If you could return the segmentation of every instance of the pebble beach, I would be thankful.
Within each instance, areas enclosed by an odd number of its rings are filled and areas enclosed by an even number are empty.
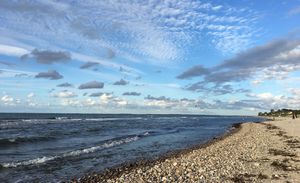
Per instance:
[[[300,127],[300,120],[280,119],[274,122],[254,123],[244,123],[239,126],[229,134],[224,137],[217,139],[209,143],[204,147],[189,150],[173,156],[158,160],[154,162],[144,163],[132,167],[126,166],[99,174],[94,173],[77,179],[72,180],[72,182],[132,182],[206,182],[300,182],[300,141],[299,134],[289,131],[289,126],[294,127]]]

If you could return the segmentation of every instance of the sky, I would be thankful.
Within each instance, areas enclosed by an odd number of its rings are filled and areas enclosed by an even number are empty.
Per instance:
[[[21,0],[0,0],[0,112],[45,112],[80,113],[155,113],[184,114],[255,115],[260,111],[267,111],[271,109],[285,108],[300,109],[300,104],[300,15],[300,0],[283,1],[221,0],[210,1],[190,0],[146,0],[142,1],[132,0]]]

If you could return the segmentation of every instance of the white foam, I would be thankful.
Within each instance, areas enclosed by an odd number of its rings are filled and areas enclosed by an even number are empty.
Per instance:
[[[24,166],[33,165],[42,164],[48,161],[54,160],[60,158],[64,158],[68,157],[77,156],[84,154],[92,153],[98,150],[108,148],[126,143],[127,143],[138,140],[140,138],[137,136],[133,136],[135,137],[130,137],[123,139],[118,140],[107,143],[101,144],[101,145],[88,148],[84,149],[77,150],[65,153],[60,156],[50,156],[46,157],[46,156],[39,158],[34,159],[25,161],[14,162],[8,163],[1,163],[2,167],[8,168],[12,168],[20,166]]]
[[[135,141],[139,139],[139,137],[135,136],[133,137],[131,137],[115,141],[109,142],[110,143],[105,143],[101,145],[88,148],[80,150],[72,151],[64,154],[63,157],[73,156],[77,156],[79,155],[91,153],[96,151],[99,150],[103,149],[108,148],[130,142]]]
[[[45,156],[43,157],[34,159],[26,161],[17,162],[5,163],[2,164],[3,167],[8,168],[22,166],[30,165],[35,164],[41,164],[51,160],[53,160],[57,158],[56,156],[51,156],[47,157]]]
[[[9,142],[15,142],[17,140],[15,139],[9,139]]]
[[[150,133],[148,131],[143,134],[145,136],[151,135],[150,134]]]

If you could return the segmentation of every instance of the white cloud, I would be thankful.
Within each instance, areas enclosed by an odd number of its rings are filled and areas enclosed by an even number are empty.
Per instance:
[[[251,83],[254,85],[258,85],[262,83],[262,80],[256,79],[257,80],[253,80]]]
[[[300,6],[299,6],[297,7],[296,7],[292,9],[288,12],[288,15],[291,16],[295,15],[300,14]]]
[[[300,89],[298,88],[291,88],[287,90],[290,92],[295,96],[300,97]]]
[[[28,106],[32,107],[36,107],[37,105],[37,103],[31,102],[30,103],[29,101]]]
[[[101,102],[107,104],[113,97],[113,95],[108,93],[103,93],[100,97]]]
[[[97,104],[96,101],[90,98],[87,98],[86,100],[82,102],[84,106],[93,106]]]
[[[60,103],[62,106],[81,107],[91,107],[98,110],[105,109],[105,110],[110,109],[116,109],[120,107],[126,106],[129,103],[126,100],[115,96],[111,93],[104,93],[100,95],[99,96],[99,97],[88,98],[80,100],[78,99],[70,99],[66,97],[60,97],[63,98],[60,102]]]
[[[27,97],[28,98],[32,98],[36,95],[32,92],[28,94]]]
[[[123,1],[117,4],[113,1],[104,0],[102,1],[77,1],[76,5],[71,5],[67,3],[47,3],[38,1],[27,4],[23,3],[19,4],[12,1],[8,1],[2,10],[3,23],[5,26],[4,32],[10,32],[15,31],[15,37],[21,40],[26,40],[34,38],[33,44],[37,47],[49,47],[48,42],[55,42],[57,47],[73,50],[81,50],[83,53],[89,51],[91,55],[101,59],[107,57],[107,50],[113,50],[116,55],[122,57],[121,53],[131,53],[125,57],[134,59],[142,57],[146,60],[156,60],[165,61],[179,59],[184,59],[188,46],[194,43],[196,39],[205,39],[211,41],[211,44],[224,53],[233,52],[251,45],[254,39],[250,39],[258,32],[255,26],[257,17],[254,11],[246,9],[240,9],[225,5],[214,3],[204,3],[200,1],[175,0],[173,1]],[[15,50],[19,54],[21,50]],[[110,65],[107,61],[103,63]],[[209,34],[206,33],[209,27]],[[67,32],[71,33],[66,35]]]
[[[5,95],[0,99],[4,102],[11,102],[15,100],[11,97],[7,95]]]
[[[8,69],[0,69],[3,72],[0,75],[0,77],[23,77],[21,76],[26,77],[30,77],[36,74],[35,72],[24,71],[20,70]]]
[[[74,93],[70,91],[64,90],[65,91],[61,91],[52,95],[53,97],[62,98],[72,98],[77,97],[77,94]]]
[[[3,95],[5,96],[1,97],[1,100],[4,105],[14,106],[15,104],[15,99],[12,97],[8,95]]]
[[[63,99],[60,104],[63,106],[71,106],[75,107],[79,105],[80,103],[80,101],[79,100],[67,99]]]
[[[20,47],[12,46],[8,45],[0,44],[0,56],[1,54],[4,55],[11,56],[15,56],[19,57],[25,54],[29,53],[29,51],[25,49]]]

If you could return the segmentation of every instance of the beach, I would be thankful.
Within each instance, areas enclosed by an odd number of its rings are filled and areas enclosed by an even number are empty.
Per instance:
[[[262,123],[255,123],[251,122],[238,125],[229,133],[222,137],[213,140],[201,146],[167,156],[158,160],[134,164],[108,170],[102,174],[93,173],[77,179],[73,179],[72,182],[163,182],[300,182],[300,139],[299,135],[300,123],[300,119],[279,118],[274,121],[269,121]]]
[[[261,118],[252,116],[224,116],[202,115],[172,115],[164,114],[162,115],[132,114],[27,114],[0,114],[0,160],[0,182],[12,183],[19,182],[66,182],[72,179],[77,179],[93,172],[102,173],[109,169],[113,170],[100,180],[120,176],[123,172],[125,166],[129,170],[138,166],[142,167],[163,161],[168,158],[177,157],[183,153],[189,152],[193,149],[199,149],[199,143],[203,148],[203,144],[208,145],[207,141],[212,142],[214,138],[222,136],[231,129],[232,125],[236,123],[252,121],[265,121]]]

